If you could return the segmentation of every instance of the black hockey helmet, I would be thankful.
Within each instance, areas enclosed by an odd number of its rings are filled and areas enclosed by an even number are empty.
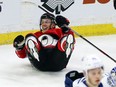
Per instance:
[[[41,24],[42,19],[51,19],[52,23],[55,23],[56,25],[55,16],[53,14],[47,13],[45,13],[41,16],[40,21],[40,26]]]

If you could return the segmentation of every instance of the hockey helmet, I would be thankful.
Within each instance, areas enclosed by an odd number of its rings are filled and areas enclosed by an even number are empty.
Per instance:
[[[47,13],[45,13],[41,16],[40,21],[40,26],[41,24],[42,19],[51,19],[52,23],[55,23],[56,24],[55,20],[55,16],[53,14]]]
[[[83,57],[82,60],[84,66],[83,67],[83,71],[87,72],[87,71],[91,69],[100,68],[104,69],[104,66],[102,62],[98,56],[94,55],[90,55],[90,56]]]

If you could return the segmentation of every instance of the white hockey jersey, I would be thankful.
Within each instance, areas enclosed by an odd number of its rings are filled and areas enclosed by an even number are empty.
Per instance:
[[[73,87],[88,87],[86,83],[85,77],[81,77],[83,78],[80,78],[74,81],[73,83]],[[107,79],[109,75],[110,74],[104,74],[102,79],[101,82],[98,87],[111,87],[108,83]]]

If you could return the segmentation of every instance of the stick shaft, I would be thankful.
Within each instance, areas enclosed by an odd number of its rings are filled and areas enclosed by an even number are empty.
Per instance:
[[[78,33],[76,31],[72,30],[75,34],[90,44],[98,50],[109,58],[116,63],[116,60],[110,56],[102,50],[92,43],[88,40]]]
[[[38,6],[38,7],[47,13],[50,13],[48,11],[43,8],[39,5]]]

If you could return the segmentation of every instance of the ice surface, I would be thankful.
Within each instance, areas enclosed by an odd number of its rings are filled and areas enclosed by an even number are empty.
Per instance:
[[[58,72],[45,72],[39,71],[34,68],[30,65],[30,63],[27,58],[25,59],[19,59],[16,55],[14,50],[15,50],[12,45],[6,45],[0,46],[0,87],[64,87],[64,82],[65,74],[69,71],[73,70],[77,70],[81,71],[81,66],[82,68],[81,61],[80,63],[82,57],[85,55],[94,54],[99,55],[103,61],[103,62],[105,65],[105,72],[106,72],[110,71],[112,67],[116,66],[116,63],[115,63],[110,59],[106,56],[100,52],[95,48],[82,39],[81,38],[77,38],[76,41],[75,48],[70,60],[66,69],[63,70]],[[109,55],[115,59],[116,59],[116,35],[106,35],[108,36],[103,36],[85,37],[94,44],[105,52]]]

